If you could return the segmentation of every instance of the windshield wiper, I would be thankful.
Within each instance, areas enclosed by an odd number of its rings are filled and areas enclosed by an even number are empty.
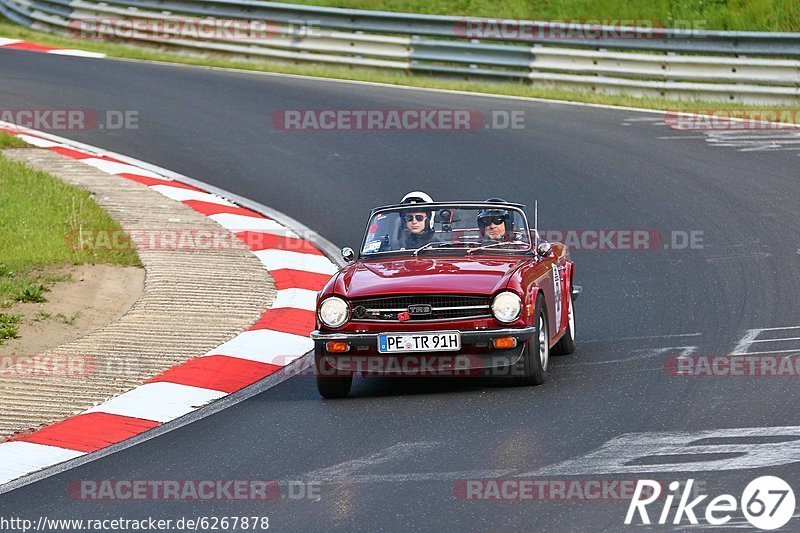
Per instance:
[[[527,245],[530,243],[523,241],[509,241],[505,242],[500,242],[486,245],[476,248],[470,249],[466,252],[468,255],[481,250],[488,249],[501,246],[510,245]]]
[[[462,245],[477,245],[478,243],[463,241],[450,241],[444,242],[438,241],[434,241],[421,246],[423,247],[418,248],[413,251],[413,255],[417,256],[419,252],[428,249],[435,247],[443,246]]]

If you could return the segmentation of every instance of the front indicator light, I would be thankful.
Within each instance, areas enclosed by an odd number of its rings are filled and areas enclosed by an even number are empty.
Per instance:
[[[349,351],[349,347],[348,343],[340,341],[330,341],[326,343],[326,350],[331,353],[341,353]]]
[[[493,344],[495,349],[509,349],[517,347],[517,342],[516,338],[512,337],[501,337],[493,339]]]

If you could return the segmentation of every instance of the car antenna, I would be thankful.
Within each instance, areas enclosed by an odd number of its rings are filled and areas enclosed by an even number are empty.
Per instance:
[[[538,200],[539,199],[535,200],[534,215],[534,230],[536,243],[535,246],[538,246],[539,237],[538,228]]]

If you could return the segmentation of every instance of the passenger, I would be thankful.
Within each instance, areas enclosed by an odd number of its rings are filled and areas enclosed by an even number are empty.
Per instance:
[[[485,209],[479,215],[477,221],[483,244],[491,244],[495,242],[507,241],[511,240],[513,225],[509,211],[502,209]],[[506,203],[503,199],[493,198],[486,201],[494,203]]]

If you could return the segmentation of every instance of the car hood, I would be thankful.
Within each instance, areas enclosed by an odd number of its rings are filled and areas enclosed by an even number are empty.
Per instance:
[[[509,278],[518,267],[527,262],[528,258],[517,256],[501,257],[493,256],[396,258],[381,260],[373,260],[354,263],[343,270],[337,280],[337,292],[351,299],[366,297],[408,294],[492,294],[506,285]]]

